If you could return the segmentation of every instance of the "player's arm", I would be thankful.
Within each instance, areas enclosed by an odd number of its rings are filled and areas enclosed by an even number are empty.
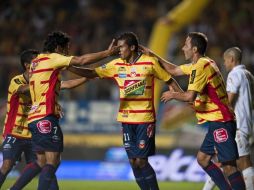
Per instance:
[[[16,93],[19,94],[24,94],[29,92],[29,84],[24,84],[26,85],[20,85],[17,90]]]
[[[84,83],[88,81],[89,80],[85,77],[81,77],[83,78],[73,79],[74,80],[61,81],[61,87],[60,85],[61,90],[65,89],[69,89],[77,87]]]
[[[155,57],[157,58],[161,66],[170,74],[174,76],[179,76],[184,75],[184,74],[180,68],[180,67],[168,61],[167,61],[159,56],[159,55],[156,54],[151,50],[146,47],[140,45],[139,47],[141,51],[145,54],[150,56]]]
[[[195,91],[189,90],[185,92],[175,92],[171,90],[172,91],[168,91],[164,92],[162,96],[161,95],[161,100],[162,102],[166,102],[171,100],[174,99],[179,101],[188,102],[194,102],[195,98],[196,100],[197,92]]]
[[[87,68],[81,67],[71,66],[66,69],[80,76],[82,76],[90,79],[93,78],[98,77],[98,75],[95,71],[94,69]]]
[[[107,50],[101,51],[101,52],[85,54],[81,56],[75,56],[71,59],[70,64],[71,65],[76,65],[80,66],[89,64],[97,62],[105,58],[117,53],[119,50],[119,46],[116,46],[115,44],[115,40],[113,39]]]

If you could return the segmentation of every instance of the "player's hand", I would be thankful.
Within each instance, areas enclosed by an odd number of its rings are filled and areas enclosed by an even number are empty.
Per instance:
[[[150,56],[154,56],[154,53],[148,48],[142,45],[139,45],[139,51],[140,51],[144,54]]]
[[[165,102],[169,101],[173,99],[173,91],[167,91],[163,93],[160,99],[162,102],[167,103]]]
[[[113,39],[108,48],[108,50],[110,53],[110,55],[113,55],[118,54],[119,50],[119,46],[117,46],[116,41],[117,40]]]

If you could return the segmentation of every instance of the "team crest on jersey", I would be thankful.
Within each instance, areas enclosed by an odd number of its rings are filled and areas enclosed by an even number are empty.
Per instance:
[[[222,128],[218,129],[213,132],[214,139],[217,143],[221,143],[227,141],[228,137],[228,134],[226,129]]]
[[[14,82],[17,84],[22,84],[22,82],[18,79],[14,79]]]
[[[39,121],[37,124],[37,128],[39,131],[39,132],[44,134],[49,133],[51,132],[52,126],[51,122],[48,120],[41,120],[43,121]]]
[[[140,140],[139,145],[139,149],[141,149],[145,148],[145,140]]]
[[[118,72],[119,79],[120,78],[126,78],[127,77],[126,68],[124,67],[119,67]]]
[[[131,67],[131,71],[130,76],[132,77],[136,77],[137,72],[135,67]]]
[[[125,95],[143,95],[144,93],[145,86],[146,84],[145,80],[125,80],[124,85],[124,91]]]
[[[190,78],[190,82],[188,83],[193,84],[195,79],[196,74],[196,70],[192,70],[192,72]]]

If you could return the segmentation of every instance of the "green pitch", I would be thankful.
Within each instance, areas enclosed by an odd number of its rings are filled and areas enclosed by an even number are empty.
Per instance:
[[[59,184],[60,190],[139,190],[139,189],[135,182],[131,181],[80,181],[76,180],[72,181],[62,180],[63,181],[59,181]],[[160,190],[201,190],[203,185],[203,183],[182,182],[159,182]],[[28,186],[23,189],[25,190],[36,190],[37,186],[37,180],[33,180]],[[1,189],[6,190],[14,183],[14,180],[8,179],[7,179],[3,185]]]

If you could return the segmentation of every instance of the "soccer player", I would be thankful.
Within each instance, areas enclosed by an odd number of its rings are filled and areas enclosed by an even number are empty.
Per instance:
[[[145,55],[138,51],[139,45],[137,36],[133,32],[128,32],[120,35],[117,41],[118,46],[120,46],[119,58],[113,60],[107,64],[104,65],[93,70],[88,70],[80,68],[69,68],[69,70],[82,76],[106,78],[114,79],[117,83],[120,93],[120,105],[117,120],[122,123],[123,143],[126,151],[137,183],[142,190],[155,190],[159,189],[155,173],[148,161],[148,157],[155,154],[155,120],[156,122],[154,104],[154,79],[157,78],[164,81],[168,85],[175,90],[180,90],[176,83],[166,71],[161,68],[156,58]]]
[[[224,52],[224,64],[226,69],[229,73],[227,79],[227,92],[230,103],[234,109],[236,117],[237,126],[236,137],[236,141],[238,149],[239,154],[239,158],[237,161],[237,166],[242,173],[246,186],[246,190],[254,190],[254,172],[252,164],[250,157],[250,148],[249,139],[252,135],[253,137],[252,130],[253,125],[252,120],[253,101],[254,83],[254,76],[250,72],[246,70],[245,66],[241,64],[242,54],[241,50],[237,47],[233,47],[228,49]],[[208,178],[205,190],[212,189],[212,182]]]
[[[118,47],[111,44],[107,50],[96,53],[87,54],[80,56],[68,56],[69,44],[69,36],[62,32],[58,31],[50,33],[44,43],[44,52],[40,54],[34,59],[30,68],[29,86],[32,102],[32,106],[28,116],[28,127],[32,134],[32,140],[33,150],[36,152],[37,160],[23,170],[22,175],[16,184],[10,189],[21,189],[23,184],[25,184],[30,181],[33,177],[41,171],[39,178],[38,190],[45,190],[49,189],[50,184],[55,174],[57,168],[60,163],[60,156],[63,149],[63,135],[58,122],[59,121],[60,111],[58,101],[57,102],[60,86],[60,71],[65,68],[71,65],[83,65],[92,63],[98,61],[111,55],[118,51]]]
[[[213,180],[219,188],[224,190],[228,189],[241,190],[245,189],[244,181],[236,166],[236,161],[239,157],[235,140],[236,128],[235,117],[233,111],[230,107],[225,86],[224,81],[215,62],[210,58],[205,56],[208,41],[206,36],[202,33],[194,32],[188,34],[182,49],[186,60],[189,60],[193,63],[177,66],[157,56],[157,57],[165,69],[171,74],[175,76],[184,75],[189,75],[189,81],[188,90],[184,92],[173,92],[171,91],[165,92],[160,99],[164,102],[174,99],[186,102],[192,102],[198,119],[198,124],[204,124],[208,125],[208,131],[197,155],[197,160],[200,165]],[[222,172],[211,160],[211,158],[217,152],[218,159],[222,164],[222,168],[227,178],[226,180]],[[150,51],[146,49],[143,51],[148,51],[149,53],[155,55]],[[227,179],[229,180],[230,185],[228,184]]]
[[[9,172],[10,172],[16,161],[20,160],[22,152],[24,152],[26,163],[28,164],[34,160],[34,155],[32,151],[31,134],[28,129],[27,122],[27,116],[30,109],[31,101],[28,82],[29,67],[32,59],[36,57],[39,52],[35,50],[27,50],[22,52],[20,56],[21,65],[25,72],[16,76],[11,80],[8,90],[8,96],[7,111],[3,133],[3,162],[2,166],[0,170],[0,189],[4,182]]]

